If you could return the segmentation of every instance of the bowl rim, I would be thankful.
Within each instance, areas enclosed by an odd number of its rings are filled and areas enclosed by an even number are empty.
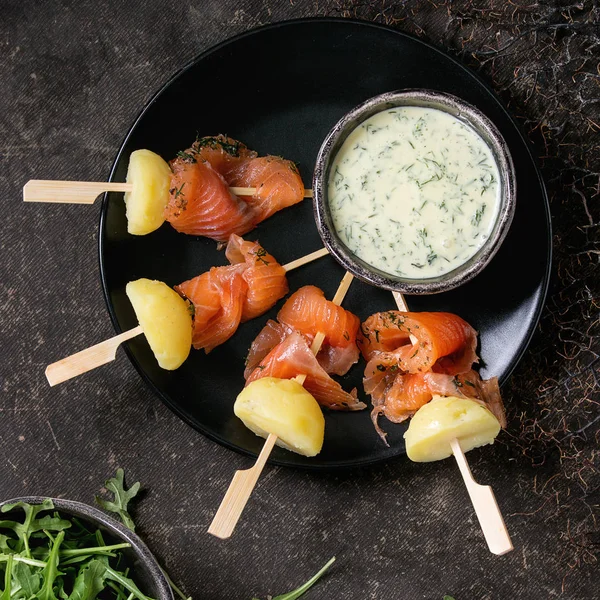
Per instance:
[[[347,270],[366,283],[392,291],[415,295],[433,294],[448,291],[470,281],[487,266],[499,249],[507,235],[515,213],[517,190],[514,163],[506,142],[493,121],[473,105],[453,94],[424,88],[405,88],[382,93],[368,99],[348,111],[332,128],[324,139],[317,156],[313,178],[313,212],[318,231],[325,246],[333,257]],[[500,205],[491,234],[475,254],[450,272],[435,277],[418,279],[395,276],[373,267],[352,253],[339,238],[330,222],[327,195],[329,168],[338,149],[352,131],[368,118],[380,112],[400,106],[420,106],[442,110],[450,114],[466,124],[478,134],[492,152],[500,174]]]
[[[156,600],[174,600],[173,592],[158,562],[148,547],[138,535],[100,509],[85,503],[73,500],[43,496],[24,496],[0,501],[0,507],[20,502],[36,505],[42,504],[46,500],[52,501],[54,509],[72,514],[95,522],[109,530],[111,534],[131,544],[131,549],[148,568],[149,574],[156,588],[157,594]]]

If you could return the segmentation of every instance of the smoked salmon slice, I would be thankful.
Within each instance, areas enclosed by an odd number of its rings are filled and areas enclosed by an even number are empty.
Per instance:
[[[368,362],[376,356],[379,363],[384,366],[396,365],[400,370],[410,373],[427,372],[436,366],[439,371],[453,375],[470,370],[473,363],[479,361],[476,353],[477,333],[466,321],[454,314],[443,312],[404,312],[392,310],[373,314],[362,325],[356,341],[364,357]],[[418,340],[413,346],[410,339],[411,334]]]
[[[266,324],[252,343],[247,356],[244,377],[246,380],[254,370],[269,353],[274,347],[283,342],[292,330],[274,320],[269,319]]]
[[[249,160],[258,157],[257,153],[248,149],[246,145],[239,141],[221,134],[216,136],[207,136],[196,139],[191,148],[183,153],[179,154],[187,154],[191,158],[202,161],[206,161],[232,185],[229,181],[230,177]]]
[[[325,336],[322,346],[317,355],[317,359],[322,368],[329,374],[345,375],[353,364],[358,361],[359,352],[355,342],[360,322],[354,314],[325,299],[323,291],[314,286],[305,286],[290,296],[278,314],[279,323],[270,319],[251,345],[247,360],[247,370],[252,369],[278,344],[294,331],[300,331],[310,342],[320,330]]]
[[[226,256],[232,265],[211,268],[208,272],[202,274],[175,287],[176,291],[194,304],[193,336],[192,343],[195,349],[203,348],[207,353],[230,338],[235,332],[240,323],[260,315],[268,310],[288,292],[288,286],[285,271],[272,255],[263,248],[258,241],[248,242],[233,233],[229,239]]]
[[[306,374],[304,386],[316,399],[323,406],[333,410],[354,411],[366,408],[365,404],[357,399],[356,390],[349,393],[343,390],[340,384],[332,379],[322,368],[310,349],[309,341],[301,333],[294,331],[279,344],[273,348],[247,377],[246,385],[260,378],[269,376],[285,379],[290,379],[301,374]]]
[[[358,361],[359,353],[356,342],[360,321],[356,315],[326,299],[322,290],[315,286],[308,285],[301,288],[290,296],[278,314],[277,318],[279,322],[306,335],[311,339],[319,332],[325,333],[323,349],[319,354],[322,360],[322,364],[328,373],[345,374],[353,364]]]
[[[165,218],[178,232],[208,237],[217,241],[226,241],[231,233],[241,235],[251,230],[256,223],[256,213],[250,206],[231,193],[227,181],[208,162],[178,158],[171,162],[172,173],[170,192],[170,198],[165,210]]]
[[[432,399],[433,395],[450,396],[474,399],[491,410],[503,427],[507,426],[503,407],[500,396],[497,378],[483,381],[477,372],[470,370],[469,372],[454,376],[434,372],[407,374],[398,373],[395,377],[391,385],[378,401],[373,396],[375,419],[378,413],[382,413],[392,422],[399,423],[414,415],[417,410]]]
[[[239,265],[220,267],[213,267],[208,272],[174,287],[175,290],[194,304],[194,311],[192,344],[195,349],[204,349],[207,354],[217,346],[223,343],[234,334],[241,321],[244,299],[247,292],[247,284],[242,276],[244,265]]]
[[[252,319],[263,314],[273,306],[288,293],[289,289],[285,270],[272,255],[267,252],[258,241],[250,242],[232,233],[229,240],[225,255],[231,264],[245,264],[246,268],[242,275],[248,286],[248,291],[244,301],[242,315],[242,322]]]
[[[276,156],[268,156],[264,157],[257,157],[246,161],[226,178],[230,186],[251,187],[257,188],[254,196],[244,198],[257,212],[257,221],[262,221],[273,215],[277,211],[302,201],[304,194],[304,186],[296,166],[293,162]]]
[[[171,163],[172,174],[169,202],[165,210],[165,219],[171,223],[176,230],[187,234],[204,236],[219,241],[225,241],[232,233],[242,235],[276,212],[301,201],[304,196],[304,185],[295,164],[288,160],[274,156],[259,157],[242,143],[224,135],[198,138],[191,147],[180,153]],[[256,188],[256,193],[252,196],[237,197],[229,191],[231,186]]]

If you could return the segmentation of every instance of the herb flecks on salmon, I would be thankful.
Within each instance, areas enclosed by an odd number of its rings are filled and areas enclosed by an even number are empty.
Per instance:
[[[288,292],[288,286],[285,271],[272,255],[268,254],[258,241],[249,242],[232,233],[227,246],[226,256],[231,264],[227,266],[215,267],[200,275],[175,287],[176,291],[193,303],[194,307],[193,334],[192,343],[195,349],[203,348],[207,353],[230,338],[235,332],[240,323],[263,314]],[[255,263],[255,257],[258,252],[267,259],[264,263]]]
[[[378,433],[385,441],[385,434],[378,425],[378,417],[382,414],[392,422],[399,423],[411,417],[422,406],[431,400],[434,394],[472,399],[483,404],[492,411],[504,428],[506,422],[497,379],[483,380],[471,367],[479,360],[476,353],[477,333],[472,327],[457,315],[441,312],[424,312],[418,313],[395,311],[375,313],[360,325],[357,342],[364,357],[367,361],[363,381],[365,392],[370,395],[373,403],[372,419]]]
[[[259,157],[256,152],[249,150],[243,143],[223,135],[198,138],[190,148],[177,154],[176,158],[170,163],[173,172],[170,188],[170,200],[165,210],[165,217],[177,231],[188,234],[204,236],[222,242],[227,240],[230,234],[242,235],[276,212],[301,201],[304,196],[304,185],[294,163],[276,156]],[[241,187],[256,188],[254,195],[238,197],[231,193],[229,187]],[[185,185],[185,202],[181,201],[180,192]]]

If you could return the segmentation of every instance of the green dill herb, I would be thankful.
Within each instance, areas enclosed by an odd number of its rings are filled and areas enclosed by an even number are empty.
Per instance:
[[[256,258],[256,263],[261,262],[265,265],[269,265],[270,261],[266,260],[265,257],[269,255],[268,254],[266,250],[262,247],[260,245],[256,252],[252,253]]]
[[[242,143],[236,140],[232,140],[224,136],[208,136],[197,139],[194,143],[194,147],[196,150],[206,147],[214,149],[221,149],[226,153],[237,158],[240,154],[240,149],[246,147]]]
[[[486,208],[486,204],[484,203],[483,203],[480,208],[477,209],[474,215],[471,220],[471,224],[475,227],[479,226],[484,213]]]
[[[191,163],[196,163],[196,159],[194,155],[186,151],[179,151],[176,156],[186,162]]]
[[[176,200],[181,194],[181,196],[185,196],[184,195],[182,191],[184,187],[186,182],[183,182],[180,188],[175,190],[174,197]]]

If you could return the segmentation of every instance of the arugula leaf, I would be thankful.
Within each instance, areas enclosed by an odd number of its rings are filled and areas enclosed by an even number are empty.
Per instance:
[[[445,595],[443,599],[444,600],[455,600],[454,598],[448,595]]]
[[[130,543],[120,542],[107,545],[100,530],[91,528],[76,518],[65,520],[57,512],[40,517],[40,512],[54,509],[52,501],[46,500],[40,505],[17,503],[2,507],[2,513],[22,508],[21,519],[0,521],[0,594],[0,600],[97,600],[98,596],[116,600],[152,600],[143,593],[129,576],[126,559],[123,550],[130,547]],[[115,503],[127,514],[127,503],[138,492],[139,484],[126,491],[123,485],[123,471],[116,476],[113,486],[120,491],[115,494]],[[1,589],[4,578],[4,590]]]
[[[110,479],[105,483],[105,487],[114,494],[114,498],[111,502],[98,496],[95,498],[97,503],[104,509],[118,514],[126,527],[135,532],[135,523],[127,511],[128,504],[138,493],[141,485],[138,481],[127,490],[125,489],[123,469],[118,468],[115,477]],[[191,600],[191,598],[186,596],[174,583],[164,569],[160,567],[173,591],[183,600]],[[109,586],[115,589],[119,593],[115,586]],[[135,593],[132,589],[128,591]]]
[[[62,579],[57,579],[55,589],[55,594],[59,600],[68,600],[69,596],[68,595],[65,591],[64,588],[64,580]]]
[[[49,555],[47,563],[42,572],[42,576],[44,580],[42,587],[37,597],[38,600],[57,600],[53,590],[55,580],[60,573],[58,570],[59,558],[59,550],[65,534],[64,531],[60,531],[56,537]]]
[[[10,600],[11,596],[12,588],[12,576],[13,560],[13,556],[9,555],[5,572],[4,585],[4,589],[0,597],[0,600]]]
[[[1,534],[0,535],[0,551],[4,554],[10,554],[14,552],[12,548],[10,547],[9,542],[14,542],[14,540],[8,536]]]
[[[106,565],[98,559],[93,559],[80,569],[73,586],[73,591],[67,600],[94,600],[99,593],[105,588]]]
[[[21,562],[16,562],[13,568],[13,575],[14,579],[20,586],[24,596],[24,598],[28,599],[37,594],[40,589],[41,583],[41,578],[39,572],[39,568],[36,568]]]
[[[290,592],[275,597],[271,600],[296,600],[301,597],[304,593],[318,581],[335,561],[336,559],[334,556],[310,579],[298,588]],[[252,600],[260,600],[255,598]]]
[[[191,596],[188,597],[172,580],[166,571],[159,565],[161,571],[167,580],[168,583],[174,592],[183,600],[192,600]]]
[[[114,494],[114,498],[112,501],[106,500],[96,495],[96,502],[105,510],[118,514],[124,525],[135,532],[135,525],[130,515],[127,510],[128,503],[136,496],[140,488],[140,483],[136,482],[127,491],[124,486],[124,470],[120,468],[116,471],[116,476],[106,481],[105,486],[108,490]]]
[[[127,596],[124,592],[124,590],[121,586],[116,584],[112,581],[106,581],[106,585],[110,588],[114,590],[117,596],[117,600],[127,600]]]
[[[48,515],[36,520],[36,517],[40,512],[53,509],[54,506],[51,500],[45,499],[42,504],[36,505],[32,505],[22,502],[18,502],[1,506],[1,512],[5,513],[17,508],[21,508],[25,514],[25,518],[23,523],[19,523],[14,521],[0,521],[0,527],[13,530],[18,537],[18,541],[15,546],[14,551],[19,554],[24,550],[27,558],[31,558],[31,553],[29,543],[30,536],[36,537],[37,532],[46,531],[61,531],[72,526],[70,521],[61,519],[56,513],[54,516]]]
[[[139,600],[152,600],[142,593],[137,586],[131,579],[127,577],[122,573],[114,571],[111,567],[106,567],[106,575],[107,579],[110,579],[121,585],[131,593]]]

